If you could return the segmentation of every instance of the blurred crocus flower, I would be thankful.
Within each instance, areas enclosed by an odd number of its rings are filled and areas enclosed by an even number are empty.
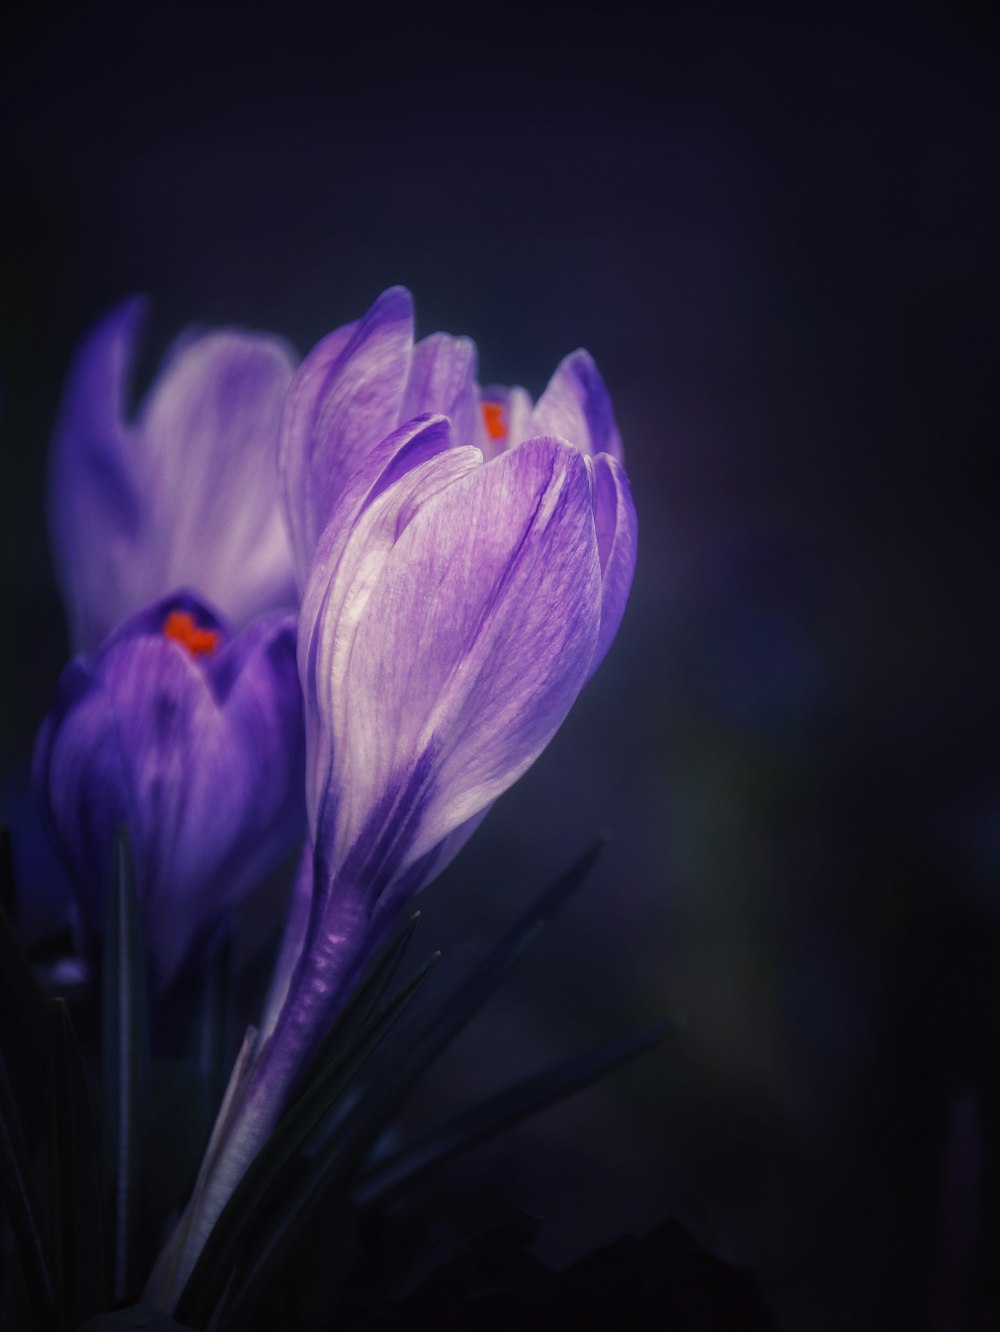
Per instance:
[[[290,549],[279,502],[276,468],[281,409],[296,367],[290,348],[278,338],[231,329],[183,333],[168,353],[153,384],[134,413],[129,411],[130,382],[144,303],[132,298],[113,309],[85,340],[71,369],[53,442],[49,483],[49,526],[57,573],[68,611],[73,648],[92,653],[116,625],[148,603],[180,587],[189,587],[239,627],[264,610],[296,604]]]
[[[33,777],[46,815],[77,892],[82,928],[92,950],[101,932],[114,833],[120,825],[127,826],[134,854],[152,991],[160,997],[177,978],[186,960],[203,946],[222,915],[275,866],[301,832],[303,747],[301,695],[295,667],[295,620],[289,613],[262,615],[235,637],[212,611],[188,593],[179,593],[152,604],[127,620],[103,644],[92,661],[79,656],[63,671],[53,709],[39,731]]]
[[[422,412],[375,442],[376,431],[425,398],[413,388],[413,367],[423,344],[411,345],[409,296],[397,289],[386,294],[360,323],[334,334],[305,361],[290,394],[282,433],[286,499],[297,562],[308,561],[299,626],[298,659],[306,712],[306,794],[313,853],[312,874],[300,875],[290,927],[302,935],[301,947],[283,949],[287,975],[277,977],[268,1012],[239,1072],[214,1154],[146,1295],[170,1308],[227,1198],[276,1122],[292,1082],[398,909],[450,860],[496,799],[537,759],[603,657],[621,621],[635,565],[636,520],[607,394],[588,356],[580,352],[563,363],[537,407],[526,412],[524,430],[543,423],[546,432],[520,443],[496,439],[486,458],[483,410],[468,344],[438,335],[432,380],[455,386],[466,435],[444,416]],[[340,465],[352,445],[356,450],[351,471]],[[511,401],[487,397],[505,413]]]

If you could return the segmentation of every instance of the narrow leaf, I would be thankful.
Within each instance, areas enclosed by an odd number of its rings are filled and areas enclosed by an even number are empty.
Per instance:
[[[18,1101],[23,1123],[36,1125],[44,1113],[45,1055],[49,1038],[49,1022],[46,1004],[29,960],[22,947],[6,910],[0,905],[0,1046],[6,1059],[10,1075],[18,1091]],[[9,853],[9,840],[5,848],[0,845],[0,866]],[[6,871],[10,871],[9,858]]]
[[[521,1081],[461,1113],[415,1143],[367,1171],[352,1192],[352,1200],[359,1206],[380,1202],[410,1186],[454,1156],[499,1133],[519,1121],[537,1113],[608,1074],[611,1070],[651,1048],[673,1029],[666,1022],[575,1057]]]
[[[279,1215],[269,1213],[263,1245],[244,1273],[236,1296],[226,1305],[225,1326],[238,1329],[270,1282],[276,1277],[312,1213],[335,1182],[346,1180],[359,1166],[397,1110],[407,1091],[433,1060],[461,1030],[538,937],[544,926],[584,881],[603,850],[603,842],[598,842],[545,890],[519,918],[477,968],[439,1004],[414,1032],[406,1034],[388,1065],[375,1078],[319,1152],[283,1204]]]
[[[50,1322],[53,1295],[50,1275],[45,1258],[36,1208],[31,1197],[23,1135],[3,1057],[0,1053],[0,1196],[10,1221],[14,1239],[20,1257],[25,1286],[37,1328],[46,1328]]]
[[[108,892],[104,939],[102,1025],[104,1173],[109,1225],[110,1290],[112,1303],[121,1301],[139,1286],[138,1217],[143,1155],[147,1138],[149,1099],[149,1050],[147,998],[144,969],[142,932],[131,855],[124,829],[118,831],[114,845],[112,882]]]
[[[104,1262],[100,1170],[82,1056],[65,1002],[57,997],[51,1001],[51,1118],[52,1236],[55,1259],[54,1273],[60,1329],[75,1329],[80,1321],[102,1309]]]
[[[204,1077],[209,1106],[213,1115],[218,1111],[226,1088],[234,1053],[231,1047],[233,975],[233,933],[231,922],[227,918],[221,938],[208,965],[204,968],[198,1027],[198,1058]]]
[[[9,918],[13,919],[16,905],[13,858],[10,831],[6,824],[0,824],[0,908]]]
[[[379,1134],[412,1084],[465,1026],[539,937],[547,923],[583,883],[603,851],[604,841],[598,841],[566,871],[557,877],[514,923],[487,955],[417,1026],[415,1031],[406,1034],[403,1047],[391,1064],[367,1092],[364,1105],[356,1107],[358,1115],[365,1117],[372,1130],[372,1141]]]
[[[415,995],[439,955],[435,954],[362,1028],[354,1040],[335,1053],[315,1081],[290,1108],[242,1178],[212,1230],[175,1308],[177,1319],[195,1326],[205,1326],[225,1289],[249,1231],[265,1212],[268,1231],[281,1225],[270,1192],[336,1103],[341,1095]]]

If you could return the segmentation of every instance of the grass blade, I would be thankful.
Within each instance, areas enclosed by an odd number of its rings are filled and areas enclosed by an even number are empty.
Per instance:
[[[263,1246],[245,1271],[236,1296],[227,1306],[223,1325],[237,1330],[287,1259],[298,1234],[331,1186],[357,1169],[398,1108],[409,1088],[490,996],[541,933],[545,925],[585,880],[603,850],[603,841],[596,843],[559,877],[525,911],[474,971],[435,1007],[431,1014],[405,1037],[391,1062],[375,1079],[315,1157],[283,1206],[283,1217],[275,1223],[270,1217]]]
[[[49,1042],[49,1020],[46,1004],[31,964],[21,945],[6,909],[0,904],[0,1043],[17,1096],[22,1123],[29,1127],[45,1121],[46,1052]],[[12,877],[9,836],[4,828],[0,837],[0,875]]]
[[[372,1140],[378,1135],[412,1084],[466,1025],[542,933],[545,926],[586,879],[602,853],[604,844],[601,839],[562,874],[558,876],[514,923],[487,955],[451,993],[446,995],[405,1040],[405,1045],[379,1082],[372,1088],[358,1112],[367,1116],[374,1129]]]
[[[0,1196],[6,1209],[19,1255],[26,1289],[37,1328],[46,1328],[50,1323],[53,1297],[51,1280],[45,1257],[37,1215],[30,1193],[24,1140],[4,1061],[0,1053]]]
[[[224,1095],[235,1052],[232,1048],[234,971],[232,924],[227,919],[221,941],[216,944],[210,958],[204,965],[200,982],[197,1029],[197,1060],[204,1078],[209,1107],[213,1115],[217,1113]]]
[[[117,1303],[133,1292],[141,1281],[137,1249],[139,1198],[149,1110],[149,1052],[148,1013],[141,926],[132,861],[126,831],[119,830],[114,845],[112,882],[108,893],[104,940],[102,1014],[104,1173],[109,1225],[110,1300]]]
[[[353,1202],[363,1207],[401,1192],[457,1154],[467,1150],[604,1077],[615,1068],[650,1049],[672,1030],[671,1024],[663,1023],[570,1059],[523,1080],[455,1116],[411,1146],[395,1154],[365,1173],[352,1191]]]
[[[13,919],[15,912],[16,900],[12,846],[9,827],[5,824],[0,824],[0,908],[9,918]]]
[[[58,1326],[68,1332],[104,1306],[103,1290],[104,1262],[100,1171],[82,1056],[65,1002],[58,998],[51,1000],[51,1116],[52,1231]]]
[[[206,1325],[223,1293],[248,1235],[266,1206],[268,1230],[280,1228],[281,1220],[271,1194],[282,1176],[335,1105],[340,1096],[414,996],[439,956],[435,953],[401,990],[384,1004],[345,1048],[337,1050],[311,1087],[291,1106],[233,1193],[208,1238],[175,1309],[177,1319],[197,1327]]]

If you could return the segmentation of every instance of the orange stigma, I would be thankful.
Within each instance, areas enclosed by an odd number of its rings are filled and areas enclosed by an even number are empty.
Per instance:
[[[500,403],[492,402],[482,402],[482,413],[487,433],[491,441],[496,442],[504,440],[507,434],[507,427],[504,417],[504,409]]]
[[[174,610],[167,616],[162,628],[163,635],[168,639],[178,643],[195,656],[208,654],[215,650],[220,637],[219,631],[203,628],[197,625],[192,615],[188,611]]]

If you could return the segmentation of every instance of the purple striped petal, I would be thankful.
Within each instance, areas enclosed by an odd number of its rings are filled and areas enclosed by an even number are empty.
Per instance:
[[[54,435],[49,467],[48,506],[49,530],[57,576],[67,608],[71,641],[82,650],[92,651],[113,625],[135,607],[130,583],[138,574],[134,552],[149,501],[135,487],[130,461],[134,447],[133,432],[127,421],[127,398],[138,330],[144,316],[144,303],[136,298],[119,303],[97,326],[78,351],[69,374]]]
[[[139,604],[178,586],[192,587],[200,597],[218,606],[237,627],[268,609],[296,604],[290,546],[278,497],[277,450],[283,402],[294,372],[294,360],[285,343],[268,336],[221,330],[194,337],[185,335],[144,402],[137,427],[141,438],[134,469],[141,492],[149,498],[152,521],[142,556],[147,572]]]
[[[331,333],[305,360],[291,387],[286,404],[281,436],[280,461],[286,510],[300,589],[305,586],[313,550],[349,477],[370,451],[397,426],[411,366],[413,331],[412,299],[406,290],[397,286],[382,294],[361,321]]]
[[[443,333],[437,333],[418,342],[414,348],[412,364],[400,415],[401,422],[426,413],[442,414],[450,419],[453,439],[460,444],[479,444],[479,403],[476,388],[476,346],[469,338],[456,338]]]
[[[589,479],[581,456],[556,441],[536,440],[460,477],[421,508],[389,552],[357,623],[338,687],[351,704],[334,722],[336,786],[351,795],[338,814],[332,866],[365,854],[361,842],[373,836],[373,817],[391,825],[406,844],[399,852],[395,873],[427,852],[506,789],[535,759],[558,727],[587,676],[599,631],[600,577]],[[334,633],[341,607],[332,607]]]
[[[60,678],[53,707],[43,722],[36,741],[32,770],[33,782],[51,838],[70,872],[88,948],[96,948],[103,917],[103,893],[110,874],[110,848],[115,829],[129,820],[127,779],[116,737],[115,717],[111,701],[80,658],[67,665]]]
[[[300,618],[299,657],[301,678],[315,683],[305,694],[307,717],[307,799],[313,835],[320,796],[327,787],[334,746],[332,731],[349,700],[341,687],[344,654],[350,652],[351,628],[361,615],[374,576],[415,506],[481,460],[477,449],[451,449],[448,421],[441,417],[424,417],[407,423],[372,452],[351,479],[314,553],[312,572],[304,593]],[[334,621],[327,610],[331,603],[343,609]]]
[[[590,669],[592,675],[604,658],[620,626],[631,587],[637,552],[637,519],[627,475],[619,462],[608,454],[601,454],[592,460],[587,458],[593,476],[595,525],[601,570],[601,621],[598,643]]]
[[[115,308],[85,342],[72,368],[54,438],[49,487],[49,523],[58,576],[68,608],[72,641],[80,651],[93,652],[113,626],[146,603],[179,585],[194,587],[239,626],[264,609],[295,602],[289,548],[277,495],[276,451],[282,401],[294,368],[286,344],[268,337],[232,331],[179,337],[135,421],[128,420],[129,381],[143,305],[134,299]]]
[[[530,435],[555,435],[571,443],[582,452],[592,456],[607,452],[619,461],[623,459],[622,443],[615,422],[611,402],[602,378],[593,360],[587,352],[581,349],[569,355],[560,363],[534,409],[528,431]]]

